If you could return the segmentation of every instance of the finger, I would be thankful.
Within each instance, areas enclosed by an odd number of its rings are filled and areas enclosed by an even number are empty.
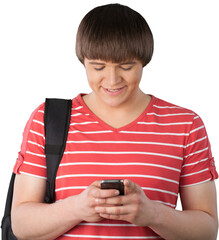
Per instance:
[[[98,180],[94,182],[90,185],[93,187],[92,192],[93,197],[98,198],[107,198],[117,196],[119,195],[119,191],[114,189],[108,189],[100,190],[101,186],[101,181],[98,181]]]
[[[98,180],[94,182],[90,185],[92,186],[96,186],[94,187],[100,188],[101,184],[100,186],[100,181],[99,182]]]
[[[111,198],[119,195],[119,191],[114,189],[110,189],[104,190],[94,187],[91,191],[91,194],[94,198],[99,199]]]
[[[129,221],[128,216],[128,215],[123,214],[125,215],[116,215],[104,214],[100,213],[102,214],[99,214],[99,216],[105,219],[116,220],[118,220]]]
[[[126,179],[124,180],[125,190],[125,195],[127,195],[131,193],[135,193],[138,192],[139,186],[130,180]]]
[[[128,195],[127,197],[125,196],[120,196],[119,194],[119,196],[107,198],[96,198],[95,200],[97,204],[101,204],[108,205],[112,206],[112,205],[116,206],[128,204],[130,201]]]
[[[96,214],[97,213],[101,214],[114,215],[124,215],[128,214],[128,209],[124,206],[119,206],[115,207],[109,206],[111,207],[102,206],[99,206],[95,207]]]

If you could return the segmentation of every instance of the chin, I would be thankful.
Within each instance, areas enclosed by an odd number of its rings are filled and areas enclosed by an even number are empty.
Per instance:
[[[107,105],[107,107],[114,108],[120,108],[123,104],[123,102],[119,101],[107,101],[106,100],[105,105]]]

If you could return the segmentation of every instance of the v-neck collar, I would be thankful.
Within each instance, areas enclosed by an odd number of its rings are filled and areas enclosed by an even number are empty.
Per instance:
[[[83,96],[87,94],[79,94],[77,97],[77,98],[79,102],[83,107],[90,115],[93,119],[106,128],[106,130],[110,130],[114,132],[124,131],[124,130],[129,128],[134,125],[142,119],[150,110],[154,103],[156,99],[157,98],[152,95],[150,95],[151,97],[151,99],[148,105],[142,113],[133,121],[121,127],[117,128],[115,128],[111,126],[105,122],[101,119],[95,114],[90,109],[86,104],[83,99]]]

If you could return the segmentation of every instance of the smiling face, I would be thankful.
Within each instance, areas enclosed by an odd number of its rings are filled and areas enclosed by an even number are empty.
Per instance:
[[[86,70],[88,82],[93,92],[89,95],[92,96],[93,102],[97,103],[101,106],[117,108],[124,107],[134,102],[139,98],[142,93],[139,88],[139,84],[142,76],[143,68],[142,63],[138,60],[127,61],[119,63],[115,63],[98,60],[92,60],[85,58],[84,63]]]

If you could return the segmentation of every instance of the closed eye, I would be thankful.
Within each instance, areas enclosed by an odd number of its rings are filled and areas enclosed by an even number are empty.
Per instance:
[[[100,67],[95,67],[94,69],[98,71],[100,71],[104,69],[106,67],[104,66]]]
[[[133,66],[128,67],[120,66],[121,69],[126,71],[131,70]]]
[[[131,70],[136,64],[135,60],[134,62],[129,62],[121,63],[119,66],[120,68],[126,71]]]

